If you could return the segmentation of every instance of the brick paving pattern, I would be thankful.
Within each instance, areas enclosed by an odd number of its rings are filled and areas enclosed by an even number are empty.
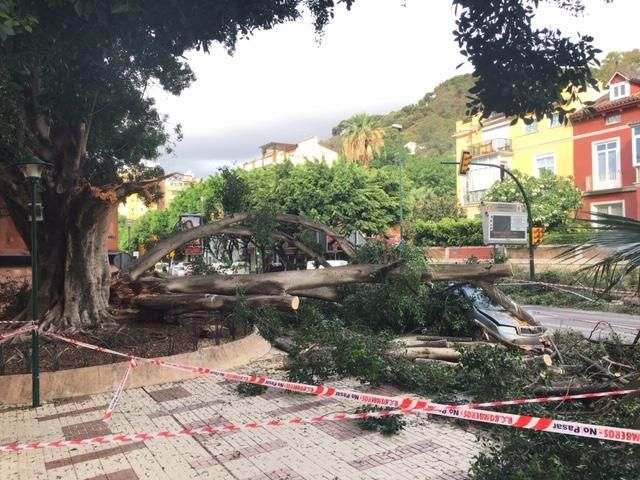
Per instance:
[[[472,457],[482,449],[472,425],[454,425],[447,420],[420,415],[407,416],[407,427],[397,435],[388,437],[360,429],[355,423],[346,421],[231,432],[140,442],[22,452],[18,454],[0,453],[0,480],[123,480],[146,479],[158,480],[203,478],[219,480],[397,480],[465,480]],[[177,383],[126,390],[110,422],[105,424],[101,419],[113,392],[80,397],[45,404],[37,409],[0,407],[0,444],[82,438],[118,433],[152,432],[210,425],[217,426],[278,418],[309,417],[340,412],[352,412],[360,405],[345,400],[321,398],[271,389],[264,395],[243,398],[236,392],[236,382],[201,377]],[[282,360],[280,354],[273,352],[260,361],[237,370],[246,373],[267,374],[272,377],[283,376],[282,370],[275,370]],[[370,388],[346,380],[332,383],[342,387],[393,396],[402,393],[393,387]]]

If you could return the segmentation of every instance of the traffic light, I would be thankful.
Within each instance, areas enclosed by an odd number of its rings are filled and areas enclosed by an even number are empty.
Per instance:
[[[459,169],[459,174],[463,175],[467,174],[469,170],[471,165],[472,155],[469,151],[462,151],[460,160]]]
[[[538,245],[542,243],[544,236],[544,228],[542,227],[533,227],[532,230],[532,244],[534,245]]]

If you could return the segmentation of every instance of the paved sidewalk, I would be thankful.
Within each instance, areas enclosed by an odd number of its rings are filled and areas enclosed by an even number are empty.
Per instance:
[[[409,425],[399,434],[389,437],[362,430],[352,422],[346,421],[154,440],[123,445],[86,446],[35,451],[15,454],[0,453],[0,480],[59,479],[97,480],[168,479],[208,478],[224,480],[383,479],[387,480],[426,479],[453,480],[466,478],[470,460],[481,449],[473,427],[456,425],[422,415],[406,416]],[[111,421],[106,425],[101,419],[112,393],[99,394],[46,404],[37,409],[0,409],[0,444],[82,438],[119,433],[147,432],[272,419],[284,419],[354,411],[358,404],[351,402],[272,390],[260,396],[243,398],[236,393],[236,383],[201,377],[192,380],[125,391]],[[274,367],[281,362],[281,356],[273,351],[267,357],[242,369],[246,373],[265,373],[282,376],[282,372],[274,372]],[[396,396],[399,391],[387,387],[370,391]],[[339,382],[340,387],[361,388],[355,382]]]

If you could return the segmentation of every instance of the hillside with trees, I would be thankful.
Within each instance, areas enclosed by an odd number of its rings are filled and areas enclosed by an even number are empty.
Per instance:
[[[381,115],[371,115],[372,119],[381,127],[389,127],[393,124],[399,124],[403,126],[402,138],[405,142],[414,141],[418,146],[418,153],[428,158],[452,155],[454,150],[454,142],[451,135],[455,130],[455,122],[465,117],[467,106],[469,90],[473,85],[473,76],[468,74],[453,77],[439,84],[434,90],[427,93],[416,103],[404,106],[400,110]],[[345,119],[332,128],[332,136],[324,142],[325,145],[338,151],[342,148],[340,135],[348,126],[350,119]]]

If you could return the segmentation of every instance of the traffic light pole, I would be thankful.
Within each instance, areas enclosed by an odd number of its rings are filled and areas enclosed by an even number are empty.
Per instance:
[[[528,229],[529,264],[530,272],[530,280],[535,282],[535,266],[534,255],[533,232],[533,224],[531,206],[529,198],[522,184],[514,174],[504,166],[485,163],[474,163],[476,162],[470,164],[473,165],[483,166],[497,168],[511,177],[519,189],[524,199],[525,206],[527,211]],[[460,165],[460,162],[440,162],[444,164]]]

